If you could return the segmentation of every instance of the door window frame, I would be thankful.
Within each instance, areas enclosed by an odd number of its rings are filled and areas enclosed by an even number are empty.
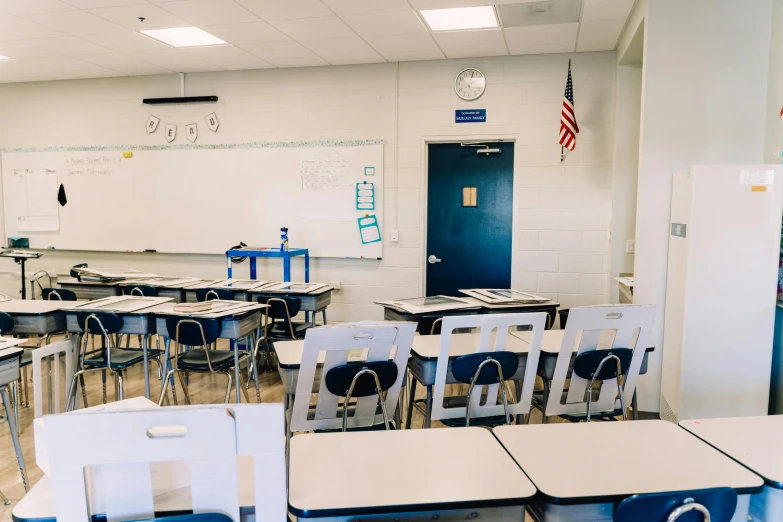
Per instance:
[[[419,226],[421,231],[419,244],[420,250],[420,264],[419,295],[424,296],[426,292],[426,275],[428,262],[427,241],[428,208],[429,150],[429,145],[461,143],[465,142],[498,141],[513,143],[514,151],[514,162],[512,166],[513,193],[512,198],[512,248],[511,271],[511,288],[519,287],[516,268],[518,263],[518,256],[516,247],[519,243],[520,228],[518,203],[519,199],[520,181],[519,177],[521,169],[517,168],[519,155],[518,133],[500,135],[490,134],[451,136],[422,136],[422,167],[423,175],[420,182],[420,219]],[[395,206],[398,201],[395,197]]]

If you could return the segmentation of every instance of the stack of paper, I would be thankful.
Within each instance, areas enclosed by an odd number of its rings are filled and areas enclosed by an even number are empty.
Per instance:
[[[495,305],[515,305],[541,303],[549,301],[550,299],[532,294],[510,289],[472,289],[464,290],[460,289],[461,292],[482,302]]]

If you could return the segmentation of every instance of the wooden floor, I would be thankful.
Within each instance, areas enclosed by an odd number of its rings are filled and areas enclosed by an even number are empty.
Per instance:
[[[15,502],[23,496],[24,492],[7,423],[0,425],[0,490],[13,502],[8,506],[0,505],[0,522],[10,522],[12,518],[11,513]],[[30,380],[29,385],[29,407],[20,409],[20,438],[29,480],[31,486],[41,478],[42,472],[35,463],[32,422],[34,417],[32,384]],[[191,374],[189,389],[193,403],[201,404],[212,403],[222,403],[226,386],[225,377],[208,374]],[[278,372],[274,371],[261,371],[260,382],[262,403],[283,402],[283,388]],[[128,371],[125,386],[125,398],[144,396],[144,382],[142,369],[140,365]],[[100,372],[86,376],[86,388],[88,392],[88,404],[92,406],[100,404],[102,400]],[[158,380],[154,365],[150,365],[152,374],[151,378],[152,400],[156,402],[160,391],[161,381]],[[423,424],[423,416],[414,409],[412,420],[412,428],[420,428]],[[531,419],[531,423],[541,423],[541,414],[534,410]],[[252,382],[248,391],[251,402],[257,401]],[[108,401],[114,400],[112,382],[108,387]],[[420,385],[417,391],[417,398],[423,398],[424,390]],[[443,426],[435,420],[431,427],[436,428]],[[219,346],[221,350],[228,346]],[[556,418],[549,421],[556,422]]]

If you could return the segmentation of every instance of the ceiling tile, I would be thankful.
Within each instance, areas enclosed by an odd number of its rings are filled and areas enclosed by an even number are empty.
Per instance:
[[[78,55],[104,53],[108,53],[112,51],[106,48],[73,36],[63,37],[36,39],[35,44],[40,47],[62,55]]]
[[[350,38],[340,38],[302,41],[301,43],[307,47],[312,51],[333,65],[384,62],[384,58],[375,51],[360,38],[356,37]]]
[[[494,4],[494,0],[409,0],[412,7],[417,10],[428,9],[441,9],[446,8],[469,7],[492,5]]]
[[[109,33],[115,33],[122,29],[111,22],[94,15],[86,11],[67,11],[69,12],[40,14],[28,16],[27,19],[63,32],[63,33],[82,36],[81,35]]]
[[[625,23],[622,19],[614,21],[604,21],[582,22],[580,28],[576,51],[579,52],[614,50]]]
[[[323,17],[321,18],[312,18],[291,20],[273,21],[271,24],[288,36],[296,40],[310,39],[308,40],[356,37],[355,34],[343,21],[336,17]]]
[[[13,15],[24,15],[74,10],[74,7],[59,0],[0,0],[0,11]]]
[[[138,51],[126,53],[131,56],[160,67],[174,71],[181,72],[193,72],[216,71],[222,68],[198,59],[180,50],[174,49],[166,49],[168,50]]]
[[[168,46],[151,38],[133,31],[125,30],[121,32],[97,35],[85,35],[83,39],[111,50],[120,52],[150,50],[163,49],[169,49]]]
[[[433,51],[417,51],[395,52],[385,52],[381,53],[386,60],[390,62],[417,61],[444,59],[446,58],[441,51],[437,49]]]
[[[318,0],[237,0],[238,3],[245,7],[258,16],[267,21],[335,16],[333,12]]]
[[[579,28],[579,23],[569,23],[567,24],[536,25],[504,29],[505,36],[510,54],[537,54],[551,52],[573,52]]]
[[[297,58],[306,58],[315,56],[312,52],[297,42],[291,41],[286,41],[282,42],[271,42],[255,44],[243,44],[240,47],[261,58],[273,64],[275,60]]]
[[[365,37],[366,41],[379,52],[383,54],[394,52],[432,52],[436,51],[440,54],[440,50],[428,32],[424,34],[408,35],[383,35],[369,36]]]
[[[148,3],[144,4],[90,9],[89,12],[123,27],[137,31],[191,26],[192,24],[157,6]],[[145,19],[142,23],[138,18],[141,17]]]
[[[200,60],[211,63],[218,66],[223,69],[230,70],[259,69],[272,67],[273,66],[250,53],[237,47],[231,46],[209,46],[211,47],[192,48],[184,50],[186,53]]]
[[[68,56],[57,56],[17,60],[0,62],[0,73],[18,74],[32,72],[45,72],[58,71],[86,69],[93,68],[93,64]]]
[[[56,81],[61,80],[74,79],[74,77],[68,73],[56,71],[15,74],[6,74],[0,71],[0,83],[14,83],[23,82],[46,81]]]
[[[583,22],[592,21],[619,20],[626,20],[634,4],[634,0],[584,0],[583,10],[581,19]]]
[[[249,23],[217,25],[206,25],[201,28],[219,38],[231,44],[258,43],[281,41],[288,41],[288,37],[267,23],[258,21]]]
[[[502,33],[500,29],[492,29],[490,30],[460,31],[449,31],[432,33],[433,37],[448,58],[478,57],[508,55]]]
[[[85,9],[120,6],[146,3],[146,0],[66,0],[69,4],[80,9]]]
[[[127,55],[118,53],[113,53],[109,54],[105,54],[87,55],[79,58],[84,61],[130,75],[166,74],[171,71]]]
[[[267,60],[273,65],[280,68],[309,67],[312,66],[327,66],[330,64],[318,56],[314,55],[310,57],[291,58],[273,59]]]
[[[0,55],[6,56],[15,59],[21,59],[42,57],[55,56],[60,54],[34,45],[37,40],[25,40],[21,41],[0,42]]]
[[[405,0],[323,0],[323,2],[339,16],[358,14],[365,14],[386,13],[412,10],[411,5]]]
[[[68,70],[64,71],[76,78],[82,79],[127,76],[126,74],[120,72],[97,66],[73,71]]]
[[[181,0],[158,4],[164,9],[195,25],[237,23],[258,21],[257,17],[249,11],[232,0]]]
[[[19,17],[2,17],[0,20],[0,41],[21,40],[48,37],[62,36],[63,33],[53,29]]]
[[[377,14],[370,14],[352,15],[344,16],[343,20],[361,36],[366,37],[373,35],[389,35],[414,34],[418,33],[423,34],[428,32],[426,28],[414,11],[407,11],[405,12],[400,12]]]

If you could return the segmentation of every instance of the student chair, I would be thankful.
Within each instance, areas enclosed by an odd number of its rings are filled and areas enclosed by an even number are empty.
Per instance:
[[[542,337],[546,324],[546,312],[525,314],[499,314],[444,317],[435,376],[434,391],[428,391],[425,414],[425,427],[429,428],[431,420],[439,420],[448,426],[491,426],[511,423],[512,416],[529,414]],[[454,331],[463,328],[475,329],[471,335],[475,340],[468,353],[455,358],[451,357],[451,343],[467,339]],[[510,330],[516,330],[518,326],[532,327],[532,338],[529,345],[524,341],[511,336]],[[446,384],[469,384],[467,396],[446,394]],[[521,387],[517,384],[518,398],[514,404],[508,405],[507,382],[511,380],[521,382]],[[412,387],[409,402],[409,419],[414,403],[416,377],[412,376]],[[525,346],[526,352],[522,350],[512,351],[508,348]],[[526,364],[520,365],[520,357],[526,359]],[[474,392],[478,384],[480,393]],[[487,397],[482,405],[482,396]],[[499,394],[502,402],[498,402]]]
[[[591,415],[609,418],[624,415],[625,404],[631,404],[637,380],[658,310],[658,305],[602,305],[571,308],[552,376],[547,376],[539,367],[539,374],[544,382],[544,392],[536,392],[533,397],[533,406],[542,411],[544,424],[550,416],[561,416],[571,421],[586,419],[588,403]],[[600,389],[588,389],[591,381],[600,381]],[[609,356],[610,351],[614,357],[605,361],[599,373],[599,364]],[[622,374],[624,379],[621,387],[619,375],[614,378],[614,373]],[[584,356],[597,350],[598,355]],[[576,359],[580,360],[577,372]]]
[[[265,368],[271,367],[271,352],[269,348],[269,342],[280,340],[290,340],[303,339],[307,330],[311,327],[311,323],[292,321],[298,315],[301,309],[301,300],[297,297],[282,295],[278,297],[262,296],[257,299],[259,303],[268,305],[265,314],[262,334],[258,340],[255,351],[258,352],[259,343],[264,342],[265,362]]]
[[[42,299],[45,300],[75,301],[78,299],[75,292],[71,290],[62,288],[44,288],[42,291]]]
[[[209,348],[216,342],[220,329],[220,322],[213,318],[184,318],[173,316],[166,318],[166,327],[172,341],[176,343],[172,364],[172,369],[166,374],[158,404],[162,405],[166,396],[167,388],[174,374],[177,374],[184,393],[186,404],[191,404],[185,376],[189,372],[223,374],[227,379],[227,385],[224,402],[229,403],[233,383],[232,370],[236,378],[240,380],[241,386],[246,402],[250,402],[244,380],[238,366],[234,368],[234,352],[230,350],[218,350]],[[238,355],[239,365],[248,357],[248,352],[242,352]],[[191,347],[186,351],[180,351],[183,346]],[[176,405],[176,395],[173,401]]]
[[[384,393],[393,386],[397,379],[398,369],[393,361],[379,361],[366,363],[349,363],[334,367],[328,371],[325,377],[326,388],[329,392],[338,397],[344,398],[342,412],[342,432],[347,432],[348,406],[352,397],[358,398],[373,396],[377,396],[381,409],[386,430],[391,430],[385,403]]]
[[[229,289],[211,288],[200,288],[196,290],[196,297],[198,302],[208,301],[217,299],[218,300],[233,300],[234,296],[233,292]]]
[[[150,297],[158,297],[158,291],[156,287],[148,285],[138,284],[140,285],[127,285],[122,287],[123,295],[139,296]]]
[[[106,371],[114,375],[115,385],[115,398],[119,400],[124,399],[124,383],[123,372],[133,366],[144,362],[144,350],[140,348],[114,348],[114,340],[116,335],[122,327],[122,318],[112,312],[77,312],[77,323],[84,333],[82,346],[80,353],[77,370],[72,377],[66,401],[67,410],[75,408],[76,402],[75,398],[76,380],[81,380],[83,403],[87,405],[86,392],[84,386],[83,375],[90,372],[102,371],[103,395],[103,403],[107,403],[106,382]],[[88,352],[88,335],[100,335],[102,340],[102,347]],[[160,365],[158,358],[162,353],[159,349],[147,349],[147,358]]]
[[[136,520],[131,522],[232,522],[232,519],[227,515],[220,513],[193,513],[191,514],[177,515],[158,518]]]
[[[309,329],[305,336],[303,351],[293,405],[287,415],[290,419],[286,431],[287,442],[293,432],[317,430],[349,430],[383,428],[388,426],[384,408],[395,412],[416,327],[416,323],[400,322],[360,322]],[[383,407],[378,408],[378,397],[383,393]],[[396,372],[391,370],[391,364],[395,366]],[[354,383],[354,389],[350,390],[350,383]],[[351,397],[357,398],[351,405]],[[317,396],[312,404],[313,393]],[[377,382],[370,371],[378,377]]]
[[[635,495],[627,498],[620,502],[615,509],[613,520],[617,522],[673,522],[680,520],[714,522],[729,522],[734,515],[737,503],[737,493],[731,488],[715,488],[710,489],[669,493],[669,492]]]

